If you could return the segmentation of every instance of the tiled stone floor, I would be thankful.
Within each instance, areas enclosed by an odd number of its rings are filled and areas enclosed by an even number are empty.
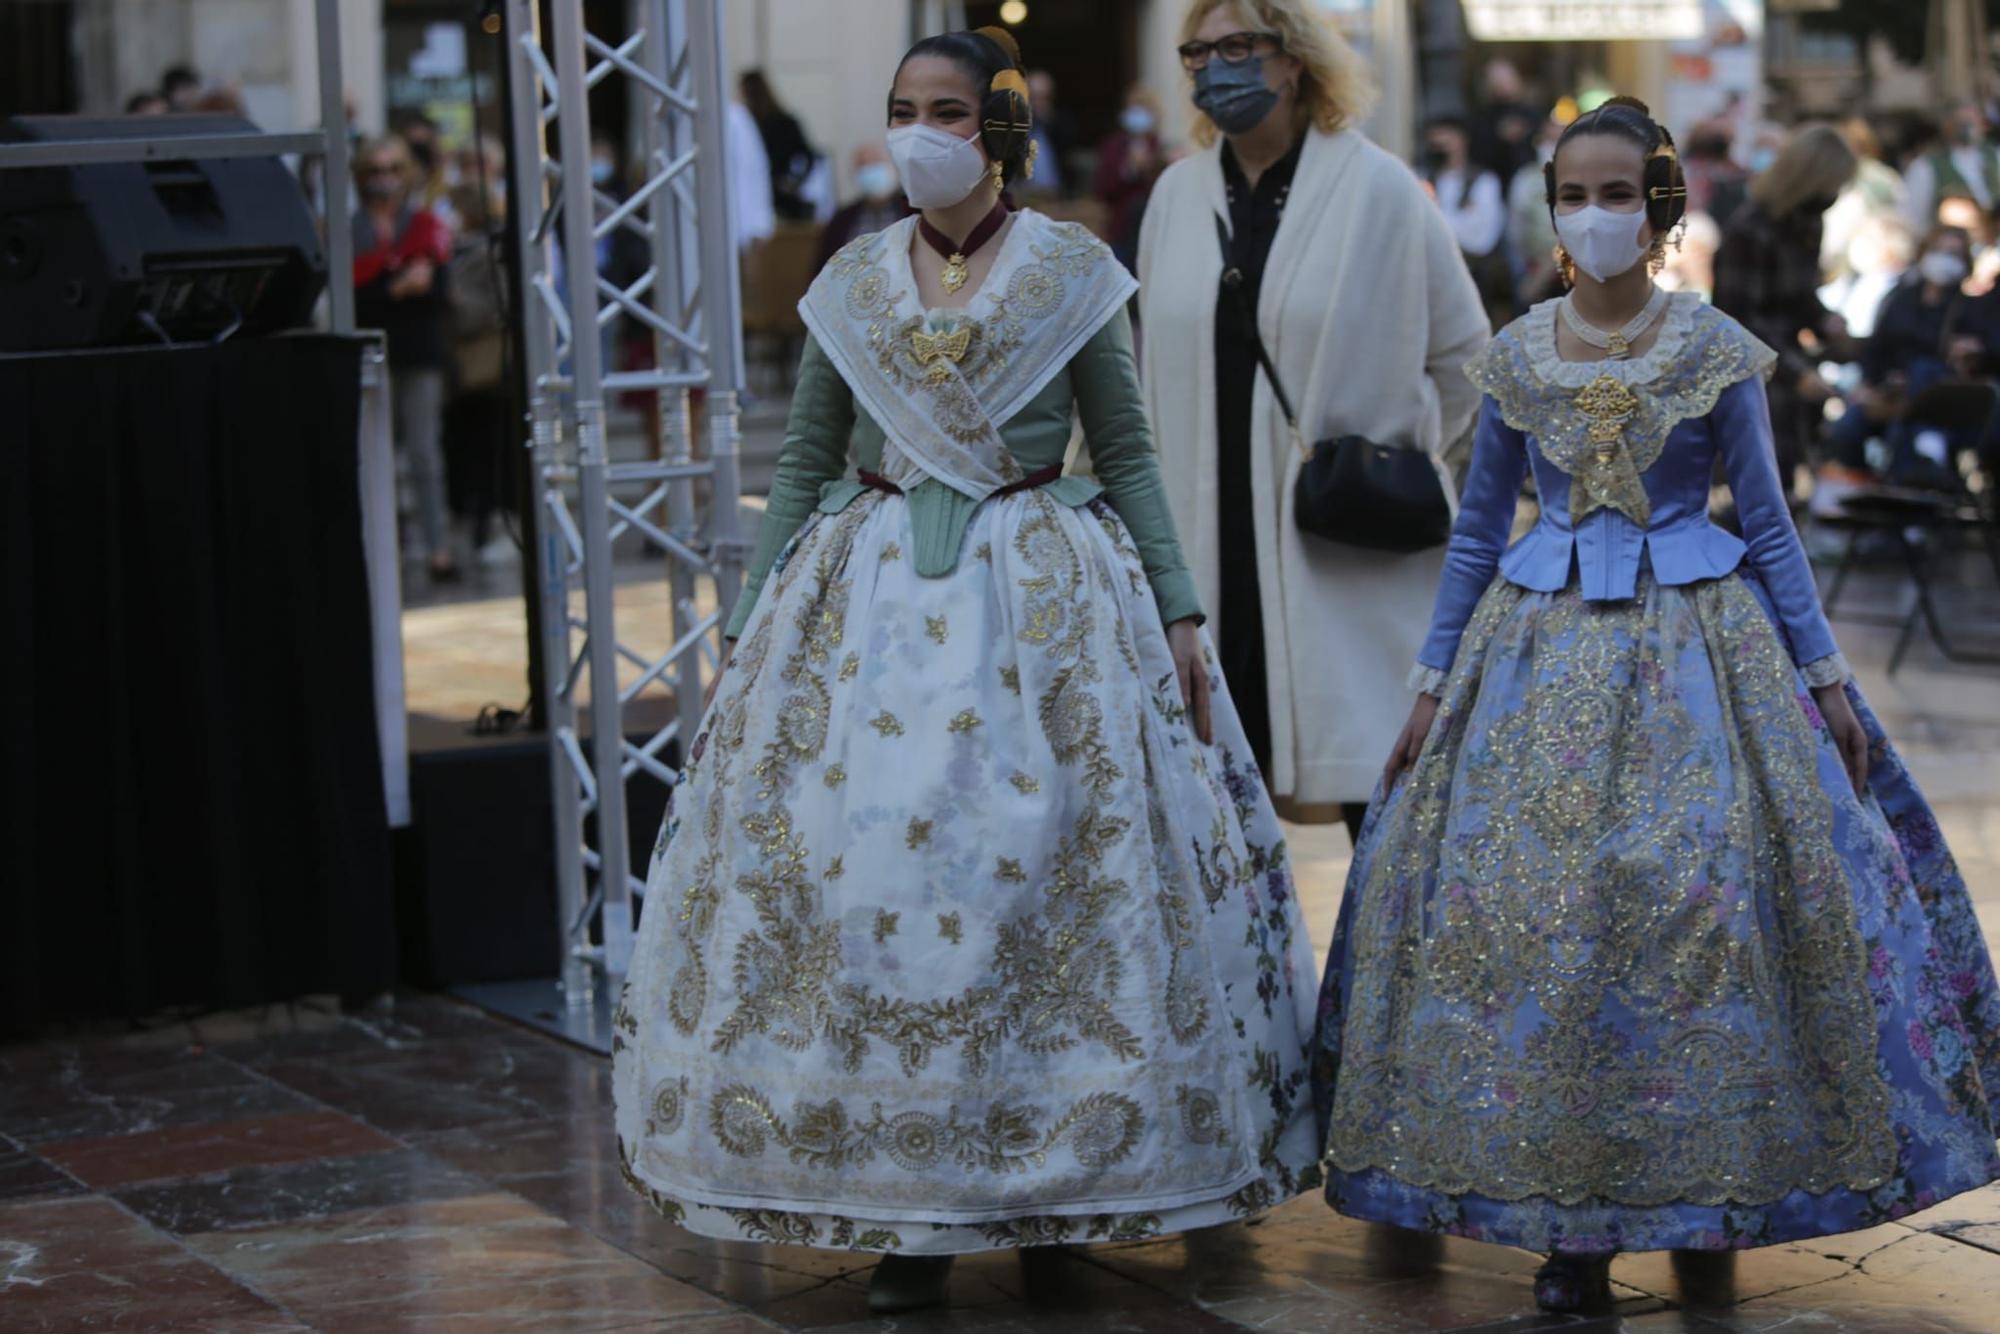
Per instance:
[[[444,999],[411,997],[388,1009],[347,1015],[315,1002],[123,1034],[76,1034],[0,1050],[0,1330],[674,1330],[718,1334],[755,1329],[1001,1331],[1648,1331],[1810,1331],[1814,1334],[1963,1334],[2000,1330],[2000,1185],[1870,1232],[1743,1254],[1727,1289],[1686,1292],[1660,1254],[1620,1259],[1617,1314],[1591,1322],[1556,1322],[1532,1314],[1530,1254],[1451,1240],[1436,1271],[1409,1273],[1379,1234],[1303,1197],[1255,1225],[1022,1261],[1007,1253],[961,1260],[949,1311],[877,1324],[865,1312],[865,1257],[707,1241],[661,1221],[621,1185],[612,1138],[606,1061]],[[1923,645],[1893,682],[1881,675],[1890,633],[1843,622],[1836,625],[1871,697],[1932,797],[1965,870],[1990,940],[2000,940],[2000,671],[1950,667]],[[519,653],[517,602],[411,613],[411,707],[469,718],[500,678],[476,672]],[[1324,827],[1292,831],[1308,925],[1321,955],[1330,937],[1348,853],[1343,833]],[[664,612],[655,587],[630,582],[619,597],[636,633]],[[1994,625],[1990,600],[1959,609],[1961,623]]]
[[[1530,1254],[1451,1240],[1438,1270],[1409,1274],[1384,1236],[1302,1197],[1255,1225],[1022,1261],[1009,1253],[964,1258],[954,1276],[952,1310],[877,1324],[867,1318],[864,1256],[706,1241],[661,1220],[624,1188],[615,1163],[605,1060],[441,998],[405,997],[391,1007],[342,1016],[330,1002],[309,1002],[116,1036],[68,1037],[0,1051],[0,1330],[674,1330],[718,1334],[756,1329],[1274,1331],[1872,1331],[2000,1331],[2000,1185],[1871,1232],[1743,1254],[1728,1292],[1685,1293],[1662,1255],[1620,1259],[1616,1314],[1591,1322],[1560,1322],[1532,1314]]]

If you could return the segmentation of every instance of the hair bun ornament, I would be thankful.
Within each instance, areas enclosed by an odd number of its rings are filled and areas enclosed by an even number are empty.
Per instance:
[[[999,47],[1017,69],[1022,63],[1021,52],[1017,40],[1012,33],[1003,27],[995,26],[986,26],[974,30],[977,34],[986,38]],[[996,78],[996,88],[999,82]]]
[[[988,92],[1012,92],[1025,100],[1029,98],[1029,91],[1025,78],[1017,68],[1010,68],[998,72],[992,77]]]
[[[1627,95],[1620,95],[1609,98],[1600,109],[1607,109],[1614,106],[1630,108],[1651,121],[1652,115],[1649,106],[1641,100],[1635,97]]]

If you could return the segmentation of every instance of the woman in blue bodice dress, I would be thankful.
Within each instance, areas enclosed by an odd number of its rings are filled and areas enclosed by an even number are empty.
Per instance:
[[[1467,370],[1487,397],[1431,630],[1412,681],[1420,692],[1357,850],[1322,991],[1313,1070],[1332,1206],[1355,1217],[1548,1252],[1536,1297],[1555,1310],[1602,1303],[1613,1252],[1673,1248],[1688,1266],[1710,1253],[1868,1227],[2000,1177],[1991,1098],[2000,1092],[2000,993],[1965,890],[1932,815],[1851,679],[1824,618],[1775,464],[1764,385],[1774,354],[1726,316],[1650,281],[1686,196],[1671,140],[1638,103],[1621,98],[1569,127],[1548,172],[1549,200],[1575,286],[1506,328]],[[1708,522],[1708,483],[1719,458],[1743,519],[1741,540]],[[1542,509],[1532,532],[1504,552],[1524,475],[1532,468]]]

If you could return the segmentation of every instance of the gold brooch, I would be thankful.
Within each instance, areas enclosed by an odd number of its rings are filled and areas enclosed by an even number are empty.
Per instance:
[[[969,276],[969,267],[966,255],[955,252],[948,257],[940,279],[943,286],[947,292],[955,294],[967,281]]]
[[[1622,438],[1624,427],[1640,406],[1636,396],[1626,385],[1607,373],[1602,373],[1577,393],[1574,403],[1590,420],[1589,435],[1599,466],[1610,463]]]
[[[950,377],[949,363],[957,363],[963,360],[969,348],[972,332],[971,324],[961,324],[956,327],[934,333],[914,328],[909,335],[912,354],[918,364],[928,368],[927,378],[934,383],[942,382]]]

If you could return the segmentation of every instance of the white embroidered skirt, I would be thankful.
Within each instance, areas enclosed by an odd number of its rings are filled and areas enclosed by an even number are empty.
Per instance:
[[[617,1130],[629,1181],[694,1232],[731,1238],[925,1254],[1159,1234],[1248,1216],[1316,1183],[1318,1155],[1305,1070],[1315,976],[1278,825],[1217,676],[1213,747],[1200,746],[1187,722],[1155,603],[1131,539],[1108,506],[1073,510],[1031,491],[990,501],[973,517],[960,566],[946,578],[920,578],[901,553],[912,540],[904,501],[871,493],[840,514],[813,519],[771,573],[660,835],[614,1041]]]

